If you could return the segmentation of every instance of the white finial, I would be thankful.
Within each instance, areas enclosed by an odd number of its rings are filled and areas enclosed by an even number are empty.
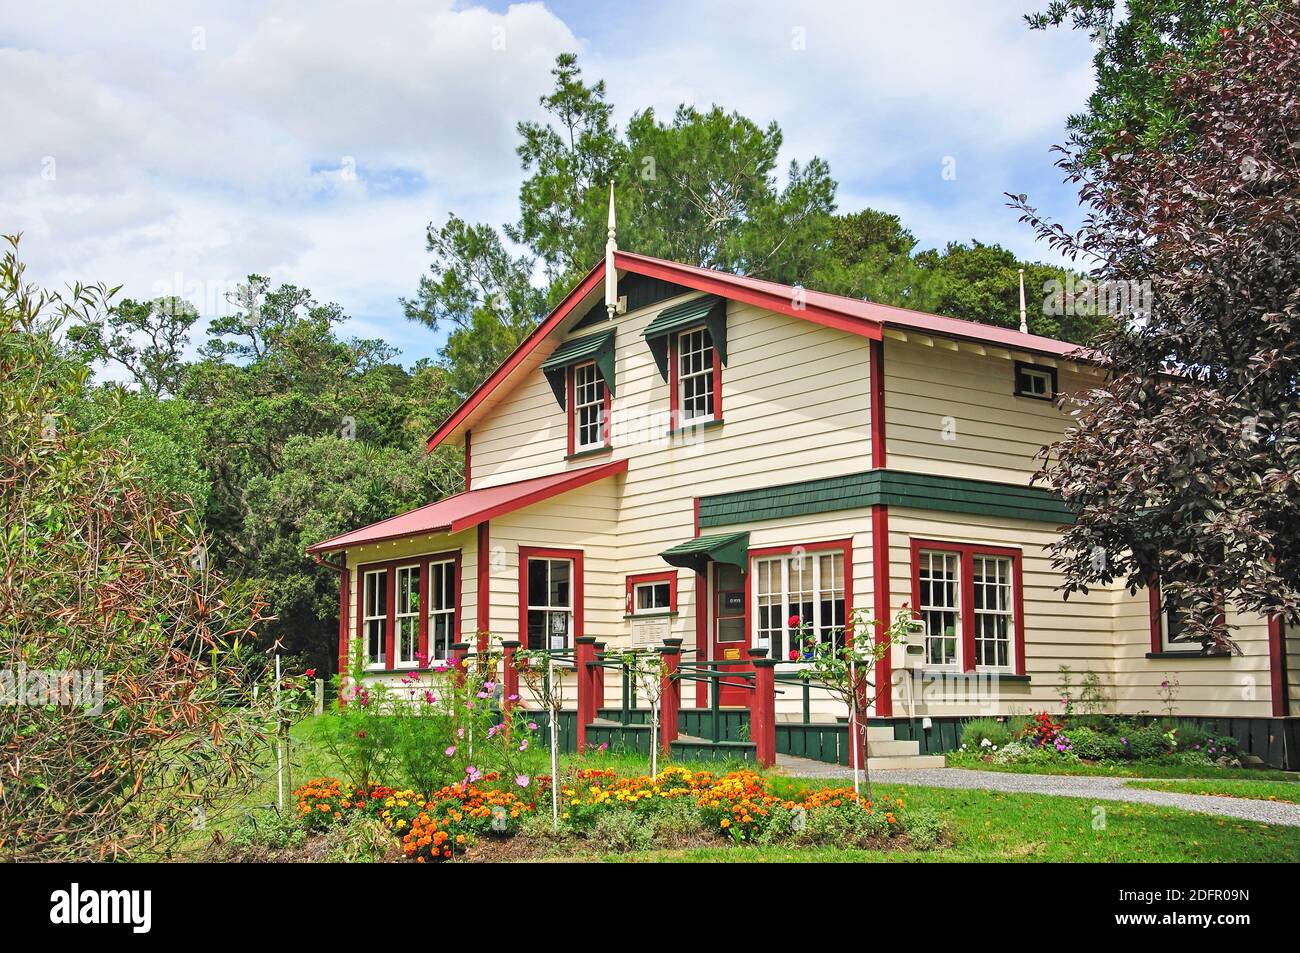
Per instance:
[[[614,193],[614,183],[611,181],[608,217],[605,270],[605,303],[608,315],[611,320],[615,317],[618,309],[618,300],[617,273],[615,265],[615,254],[617,250],[616,235],[616,223]]]
[[[1020,333],[1029,333],[1027,321],[1027,315],[1024,280],[1024,268],[1019,268],[1019,277],[1020,329]]]

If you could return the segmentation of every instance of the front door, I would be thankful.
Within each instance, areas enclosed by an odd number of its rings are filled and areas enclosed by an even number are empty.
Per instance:
[[[750,670],[747,652],[748,642],[745,620],[745,591],[744,576],[736,566],[714,562],[712,566],[713,593],[712,662],[723,672],[738,676]],[[743,684],[741,678],[733,677],[723,679],[733,684],[721,684],[719,692],[719,703],[724,706],[748,707],[751,693]]]

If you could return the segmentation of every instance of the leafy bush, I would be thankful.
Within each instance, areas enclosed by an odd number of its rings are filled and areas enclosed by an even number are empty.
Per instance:
[[[238,849],[261,847],[273,849],[284,849],[300,846],[306,838],[307,830],[295,815],[276,811],[248,812],[239,818],[230,837],[231,846]]]
[[[6,516],[0,538],[0,672],[27,671],[27,691],[41,703],[9,706],[0,722],[0,847],[8,859],[47,862],[165,856],[191,834],[196,818],[215,819],[223,803],[255,787],[270,750],[266,739],[280,714],[263,656],[251,651],[264,620],[257,597],[228,583],[209,568],[207,546],[191,501],[158,489],[139,460],[100,429],[79,430],[69,411],[83,401],[91,371],[68,353],[60,331],[68,320],[90,318],[108,305],[107,290],[75,288],[66,299],[39,293],[25,281],[12,236],[0,264],[0,508]]]
[[[654,814],[626,810],[603,813],[596,821],[588,837],[589,841],[599,849],[610,852],[621,852],[645,850],[653,846],[658,829]]]
[[[1011,731],[1005,723],[992,718],[977,718],[966,722],[962,727],[961,740],[962,750],[970,752],[981,753],[987,750],[996,750],[1004,747],[1014,739]]]
[[[334,844],[331,848],[327,858],[331,862],[356,863],[376,863],[397,857],[399,851],[389,828],[384,822],[374,817],[359,814],[353,816],[338,828]]]
[[[1172,749],[1165,731],[1158,725],[1153,724],[1144,726],[1130,725],[1119,738],[1127,752],[1127,757],[1133,760],[1156,760],[1168,754]]]
[[[1120,740],[1119,736],[1081,725],[1069,727],[1068,734],[1074,754],[1081,759],[1092,761],[1119,760],[1128,756],[1127,748]]]
[[[1016,740],[994,754],[994,761],[999,764],[1040,764],[1049,765],[1058,764],[1064,761],[1078,761],[1078,756],[1070,749],[1060,750],[1054,745],[1038,745],[1026,740]]]
[[[937,812],[932,809],[924,809],[913,813],[908,817],[906,831],[913,847],[922,850],[932,850],[950,843],[954,838],[952,825]]]

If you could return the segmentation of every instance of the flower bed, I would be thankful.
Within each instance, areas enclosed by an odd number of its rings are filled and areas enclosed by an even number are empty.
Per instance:
[[[561,824],[555,829],[550,812],[549,779],[540,779],[544,795],[531,802],[494,774],[442,788],[426,798],[413,791],[376,786],[361,792],[331,777],[312,780],[295,791],[300,820],[310,831],[321,831],[359,816],[375,817],[400,839],[405,856],[420,863],[457,858],[481,839],[523,837],[547,840],[570,840],[580,848],[616,849],[651,848],[666,837],[684,834],[734,843],[934,848],[952,840],[947,824],[929,812],[909,812],[902,798],[883,795],[870,801],[843,787],[814,789],[788,798],[775,794],[768,780],[752,771],[738,771],[720,775],[669,767],[656,776],[620,776],[611,770],[581,770],[560,783]]]

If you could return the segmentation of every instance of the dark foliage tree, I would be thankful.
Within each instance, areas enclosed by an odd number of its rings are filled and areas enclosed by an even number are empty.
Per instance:
[[[1107,373],[1106,383],[1081,396],[1073,409],[1076,420],[1064,439],[1047,450],[1042,475],[1080,514],[1054,551],[1071,592],[1117,578],[1136,590],[1158,573],[1163,594],[1188,605],[1190,628],[1208,644],[1232,645],[1222,606],[1300,620],[1300,180],[1296,144],[1300,129],[1300,21],[1292,14],[1253,6],[1236,29],[1222,28],[1212,47],[1191,58],[1175,54],[1153,67],[1163,96],[1159,109],[1179,118],[1150,146],[1129,135],[1091,155],[1082,143],[1066,150],[1061,163],[1090,211],[1082,229],[1071,234],[1022,208],[1044,237],[1061,250],[1096,261],[1097,277],[1145,292],[1097,342],[1095,356]]]

